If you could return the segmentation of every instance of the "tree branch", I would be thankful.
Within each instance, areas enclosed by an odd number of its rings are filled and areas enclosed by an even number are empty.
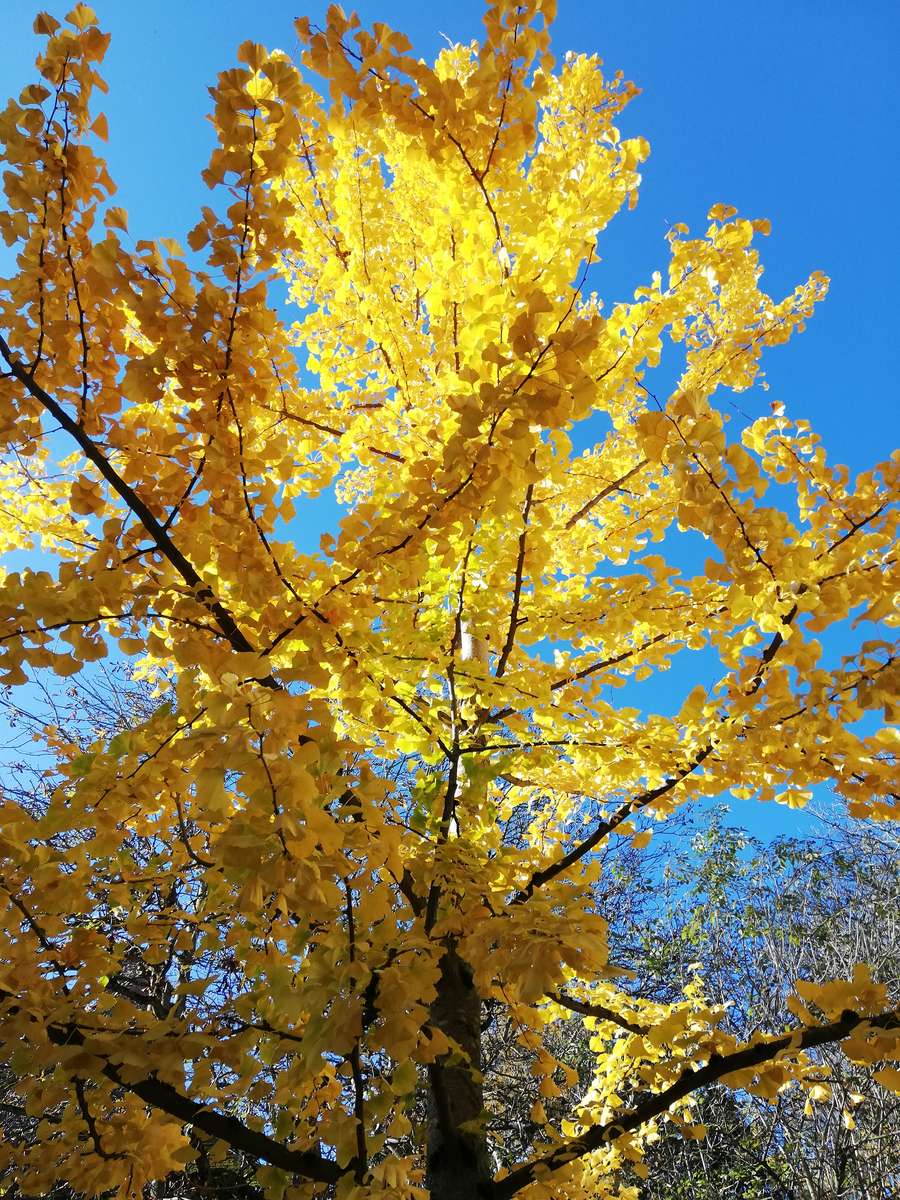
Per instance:
[[[612,1023],[633,1034],[642,1035],[648,1031],[648,1026],[638,1025],[600,1004],[594,1004],[571,997],[558,992],[548,993],[548,998],[561,1006],[581,1015],[592,1017]]]
[[[104,1050],[108,1043],[89,1042],[77,1024],[71,1022],[64,1024],[45,1024],[44,1029],[50,1042],[59,1047],[80,1046],[104,1063],[98,1072],[116,1086],[135,1095],[149,1106],[199,1130],[254,1158],[318,1183],[335,1183],[347,1172],[337,1164],[309,1150],[293,1150],[263,1133],[247,1126],[234,1117],[217,1112],[185,1095],[152,1074],[136,1080],[125,1077],[114,1063],[104,1056]],[[2,1016],[7,1017],[18,1013],[17,996],[0,988],[0,1001],[14,1001]]]
[[[805,1050],[844,1039],[863,1027],[887,1030],[900,1029],[900,1013],[892,1011],[873,1016],[865,1016],[846,1010],[838,1020],[824,1026],[795,1029],[779,1037],[741,1048],[727,1055],[713,1054],[706,1065],[689,1070],[661,1092],[648,1094],[628,1111],[620,1114],[618,1118],[589,1128],[581,1135],[563,1142],[548,1154],[515,1168],[503,1178],[495,1181],[491,1200],[508,1200],[537,1179],[635,1130],[648,1121],[665,1113],[673,1104],[705,1086],[729,1075],[756,1067],[771,1061],[783,1052]]]
[[[254,653],[255,649],[239,627],[233,615],[215,596],[193,565],[174,543],[148,506],[119,474],[80,424],[72,419],[61,405],[40,386],[14,355],[6,340],[0,334],[0,353],[14,376],[78,444],[87,460],[93,464],[113,490],[118,494],[153,539],[159,552],[169,561],[188,586],[194,589],[198,600],[212,612],[223,634],[236,652]]]
[[[588,853],[631,814],[650,804],[672,790],[699,767],[713,751],[714,745],[710,742],[698,752],[692,760],[660,785],[626,801],[608,821],[601,822],[588,837],[575,845],[570,851],[542,870],[534,872],[525,888],[514,897],[511,903],[515,905],[525,903],[537,888],[542,886],[573,865]]]
[[[642,459],[639,463],[626,473],[616,480],[612,482],[589,500],[567,520],[564,529],[569,531],[600,502],[613,492],[620,490],[624,484],[647,465],[648,460]]]
[[[495,678],[502,677],[510,654],[514,646],[518,624],[518,615],[520,606],[529,518],[534,492],[534,482],[527,486],[522,514],[523,524],[519,539],[512,601],[506,638],[495,671]]]

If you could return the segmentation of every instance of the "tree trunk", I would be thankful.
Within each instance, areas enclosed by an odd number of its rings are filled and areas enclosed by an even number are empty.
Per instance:
[[[481,1006],[469,968],[452,947],[443,956],[435,1001],[431,1005],[431,1024],[454,1040],[469,1059],[465,1063],[452,1053],[429,1068],[427,1183],[432,1200],[486,1200],[490,1193],[492,1176],[485,1135],[480,1127],[463,1130],[459,1126],[481,1120],[483,1109],[483,1092],[480,1074]]]

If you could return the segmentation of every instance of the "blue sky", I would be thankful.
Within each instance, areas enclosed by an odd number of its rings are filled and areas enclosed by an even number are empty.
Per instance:
[[[774,234],[762,246],[766,287],[778,298],[817,267],[832,278],[831,294],[804,335],[765,358],[770,391],[753,390],[738,401],[751,416],[767,411],[770,400],[783,400],[790,416],[810,418],[831,456],[857,470],[884,456],[898,443],[900,356],[896,300],[900,245],[900,91],[896,82],[900,48],[900,4],[895,0],[769,0],[713,6],[706,0],[634,0],[617,4],[562,0],[553,38],[557,59],[567,49],[599,53],[610,71],[620,69],[644,90],[620,121],[625,134],[647,136],[652,149],[637,210],[619,217],[600,243],[603,262],[591,283],[609,302],[628,296],[666,261],[665,230],[677,220],[701,231],[708,208],[718,200],[735,205],[746,216],[771,218]],[[134,237],[183,236],[210,195],[198,176],[212,145],[207,87],[234,60],[235,47],[246,38],[294,52],[293,18],[304,13],[321,21],[326,5],[314,0],[156,0],[144,6],[125,0],[99,0],[93,5],[113,39],[107,62],[110,167]],[[480,36],[483,5],[475,0],[377,0],[354,5],[365,23],[380,20],[411,35],[417,54],[431,58],[444,43]],[[36,6],[25,0],[4,0],[0,63],[0,101],[32,80],[37,41],[30,29]],[[767,806],[763,829],[746,804],[736,814],[759,834],[796,827],[795,815]],[[50,7],[60,17],[68,5]]]

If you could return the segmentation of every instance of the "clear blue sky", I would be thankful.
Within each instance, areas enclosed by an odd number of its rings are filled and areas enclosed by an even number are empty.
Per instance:
[[[761,245],[768,289],[778,298],[817,267],[832,277],[832,292],[805,334],[764,360],[771,392],[749,392],[739,403],[753,415],[767,411],[770,399],[783,400],[791,417],[809,417],[832,457],[860,470],[898,445],[900,361],[897,294],[900,263],[900,0],[757,0],[753,3],[712,5],[706,0],[560,1],[553,46],[558,59],[566,49],[598,52],[611,72],[619,68],[644,90],[620,122],[625,133],[647,136],[652,148],[637,211],[619,217],[600,243],[604,262],[593,284],[609,301],[629,295],[666,261],[665,229],[676,220],[702,230],[706,211],[717,200],[736,205],[744,215],[771,218],[774,234]],[[235,64],[235,47],[246,38],[294,52],[293,17],[304,14],[321,21],[327,6],[319,0],[161,0],[96,0],[100,24],[114,35],[107,62],[110,167],[135,237],[183,236],[210,195],[198,176],[212,145],[207,88],[219,70]],[[483,7],[477,0],[367,0],[354,6],[365,24],[379,19],[411,35],[417,54],[431,58],[444,43],[479,37]],[[37,6],[26,0],[3,0],[0,46],[0,100],[31,81],[37,44],[30,27]],[[795,827],[792,814],[766,805],[765,830],[744,804],[736,814],[760,833]],[[69,6],[44,2],[51,12],[62,17]]]

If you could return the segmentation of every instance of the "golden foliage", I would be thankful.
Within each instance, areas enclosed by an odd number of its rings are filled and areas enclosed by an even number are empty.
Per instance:
[[[45,804],[5,796],[0,812],[5,919],[0,947],[3,1047],[39,1125],[40,1148],[3,1147],[29,1193],[63,1179],[80,1191],[128,1193],[195,1158],[203,1137],[258,1157],[269,1193],[423,1196],[422,1130],[410,1126],[409,1097],[461,1050],[431,1018],[443,956],[451,947],[471,966],[478,996],[506,1008],[534,1062],[534,1162],[499,1172],[494,1195],[610,1197],[666,1112],[691,1135],[690,1092],[716,1077],[769,1096],[793,1082],[822,1090],[802,1051],[840,1037],[865,1062],[897,1056],[896,1018],[871,978],[800,988],[797,1029],[737,1047],[697,986],[669,1007],[634,996],[609,962],[593,852],[615,834],[648,841],[631,821],[721,792],[798,804],[829,783],[857,816],[896,817],[896,649],[886,638],[896,593],[897,458],[851,479],[827,457],[808,424],[776,413],[733,432],[714,395],[758,380],[762,352],[800,330],[828,285],[817,273],[780,301],[762,291],[756,239],[768,226],[718,204],[703,235],[672,227],[667,271],[608,309],[582,286],[605,226],[636,197],[647,143],[620,137],[615,120],[636,89],[586,55],[548,56],[552,0],[490,5],[482,44],[449,48],[428,66],[386,25],[366,32],[334,6],[323,30],[297,22],[305,66],[324,81],[324,98],[286,55],[247,42],[212,91],[218,144],[203,176],[216,196],[181,247],[169,239],[132,243],[98,146],[108,129],[93,107],[108,39],[83,3],[61,24],[42,13],[39,76],[0,116],[7,204],[0,231],[17,256],[17,274],[0,282],[1,545],[41,555],[0,584],[1,681],[28,694],[35,671],[70,676],[106,654],[128,659],[157,695],[151,716],[86,748],[60,727],[45,731],[56,773]],[[609,689],[647,678],[703,647],[722,662],[718,683],[693,688],[672,717],[614,703]],[[591,1029],[597,1076],[557,1128],[544,1108],[575,1080],[542,1046],[542,1028],[575,1009]],[[308,499],[333,486],[348,512],[314,555],[292,544]],[[874,636],[832,665],[816,636],[850,617],[873,622]],[[672,343],[683,349],[683,373],[668,397],[657,399],[645,380]],[[704,576],[688,576],[676,565],[679,530],[702,534],[710,551]],[[286,325],[269,292],[286,279],[300,320]],[[599,432],[590,450],[572,451],[572,427],[592,417]]]

